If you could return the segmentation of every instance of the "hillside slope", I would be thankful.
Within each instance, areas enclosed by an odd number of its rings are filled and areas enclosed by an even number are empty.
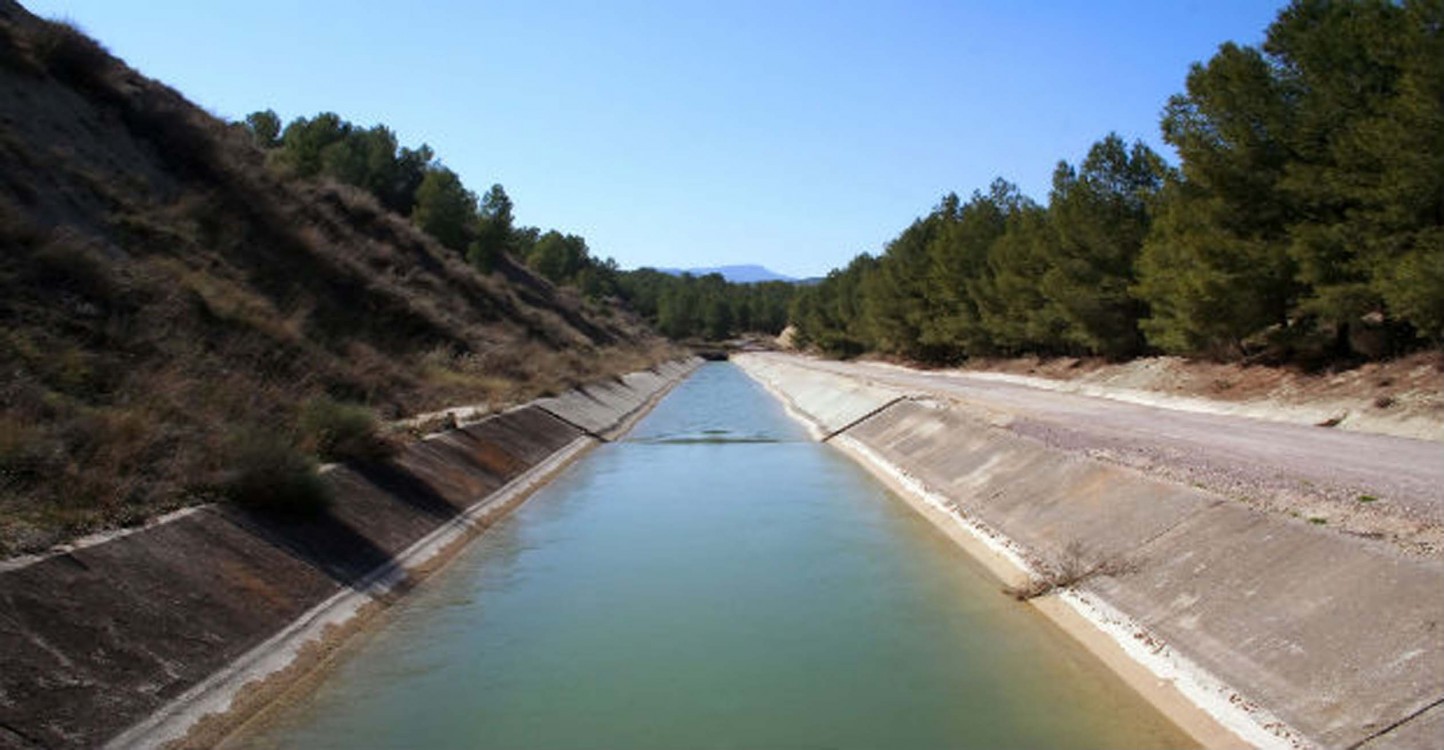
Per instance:
[[[300,455],[309,448],[297,415],[319,398],[361,403],[390,418],[460,402],[510,403],[573,384],[650,366],[670,352],[628,314],[588,305],[509,261],[486,277],[363,193],[341,185],[295,181],[270,170],[243,131],[208,115],[167,87],[140,75],[70,26],[38,20],[10,0],[0,0],[0,303],[0,558],[89,531],[136,522],[165,510],[214,498],[246,451],[259,441]]]

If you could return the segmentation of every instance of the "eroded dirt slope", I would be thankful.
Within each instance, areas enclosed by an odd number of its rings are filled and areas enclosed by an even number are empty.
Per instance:
[[[84,533],[136,522],[177,507],[209,501],[258,444],[274,456],[308,450],[299,415],[319,398],[362,405],[389,419],[458,403],[511,403],[652,365],[673,352],[627,313],[587,302],[508,261],[486,276],[360,191],[335,184],[298,181],[269,168],[244,132],[195,107],[175,91],[134,71],[74,28],[37,19],[11,0],[0,0],[0,303],[0,557]]]

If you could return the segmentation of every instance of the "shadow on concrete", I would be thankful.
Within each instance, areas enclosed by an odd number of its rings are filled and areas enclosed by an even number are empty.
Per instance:
[[[573,390],[597,404],[605,406],[605,403],[597,396],[590,392],[588,385],[581,385]]]
[[[393,555],[337,517],[328,509],[306,514],[288,513],[232,507],[228,513],[236,523],[250,530],[260,538],[310,565],[340,584],[358,590],[365,588],[360,585],[365,576],[394,561]]]
[[[259,537],[307,563],[339,583],[356,589],[366,576],[395,560],[395,553],[419,539],[422,529],[433,529],[463,512],[427,481],[397,462],[368,462],[350,464],[337,470],[330,482],[338,495],[328,507],[308,513],[290,513],[259,509],[233,508],[228,512],[239,523],[254,531]]]
[[[347,467],[388,496],[430,516],[445,521],[460,515],[461,511],[449,501],[429,483],[404,467],[391,463],[369,463]]]

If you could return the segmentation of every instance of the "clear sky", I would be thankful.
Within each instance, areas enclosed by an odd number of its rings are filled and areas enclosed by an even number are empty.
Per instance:
[[[791,276],[821,275],[861,252],[874,252],[950,190],[965,196],[1001,175],[1043,202],[1057,160],[1080,161],[1090,144],[1113,130],[1172,156],[1158,137],[1158,118],[1168,96],[1182,90],[1190,62],[1206,60],[1223,41],[1257,44],[1283,0],[1132,0],[978,2],[679,0],[507,0],[502,2],[329,0],[206,2],[184,0],[21,0],[35,14],[72,20],[142,72],[167,83],[219,116],[233,119],[271,107],[285,120],[328,110],[364,126],[385,122],[406,146],[426,143],[478,193],[499,181],[513,198],[518,222],[584,235],[595,255],[615,257],[624,267],[759,263]]]

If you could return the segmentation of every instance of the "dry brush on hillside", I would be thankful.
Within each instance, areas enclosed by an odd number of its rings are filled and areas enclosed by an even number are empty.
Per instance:
[[[625,311],[601,311],[508,260],[484,276],[360,190],[331,183],[293,180],[269,168],[246,134],[193,106],[173,90],[140,75],[70,25],[39,20],[8,0],[0,2],[0,306],[0,556],[41,547],[88,531],[137,522],[171,508],[221,497],[258,441],[301,456],[318,441],[301,414],[319,399],[363,406],[384,419],[457,403],[507,403],[654,364],[672,351]]]

